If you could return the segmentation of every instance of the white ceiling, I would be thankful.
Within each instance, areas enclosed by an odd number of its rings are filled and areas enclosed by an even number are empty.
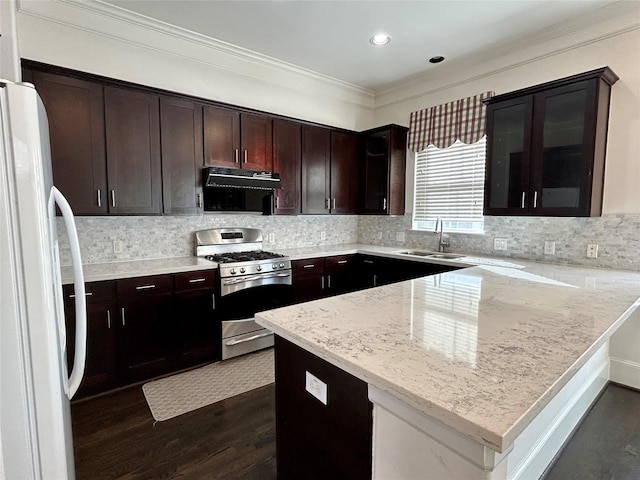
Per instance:
[[[263,0],[259,1],[149,0],[104,0],[102,1],[169,24],[371,90],[376,91],[398,84],[409,78],[427,74],[445,63],[459,61],[471,62],[511,46],[523,45],[554,30],[560,35],[563,22],[592,12],[591,18],[597,18],[597,11],[615,0],[509,0],[329,1]],[[383,47],[374,47],[368,42],[371,35],[383,31],[393,36],[391,43]],[[439,65],[428,64],[427,59],[440,54],[447,59]]]

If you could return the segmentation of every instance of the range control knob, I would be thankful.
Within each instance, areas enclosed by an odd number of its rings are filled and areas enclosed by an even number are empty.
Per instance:
[[[284,263],[280,263],[279,266],[280,268],[284,268],[285,264]]]
[[[262,266],[258,265],[256,268],[256,269],[258,272],[262,271]]]
[[[274,270],[278,268],[278,264],[274,263],[273,265],[272,263],[272,269],[274,269]]]
[[[240,273],[245,273],[245,268],[243,267],[240,268]]]
[[[236,272],[235,268],[231,268],[230,271],[231,274],[234,275],[236,274]]]

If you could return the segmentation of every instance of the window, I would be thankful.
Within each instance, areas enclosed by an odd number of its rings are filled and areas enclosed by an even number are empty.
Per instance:
[[[433,230],[438,217],[442,218],[444,231],[476,233],[484,233],[484,221],[483,212],[486,135],[474,144],[464,144],[458,140],[450,146],[442,149],[429,145],[425,150],[416,153],[413,219],[413,230]]]

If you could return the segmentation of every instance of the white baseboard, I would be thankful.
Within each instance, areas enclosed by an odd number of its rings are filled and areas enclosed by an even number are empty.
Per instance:
[[[618,358],[612,356],[610,359],[610,380],[614,382],[640,390],[640,363],[635,362]]]

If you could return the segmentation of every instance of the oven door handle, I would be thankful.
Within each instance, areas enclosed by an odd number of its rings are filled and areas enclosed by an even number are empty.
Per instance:
[[[280,277],[287,277],[292,276],[290,272],[285,273],[279,272],[280,273],[263,274],[259,274],[242,277],[233,278],[227,279],[222,282],[225,285],[234,285],[240,283],[247,282],[260,279],[264,279]]]
[[[226,341],[226,346],[232,346],[265,337],[272,335],[273,335],[273,332],[268,332],[259,334],[249,337],[238,340],[231,340],[227,342]]]

